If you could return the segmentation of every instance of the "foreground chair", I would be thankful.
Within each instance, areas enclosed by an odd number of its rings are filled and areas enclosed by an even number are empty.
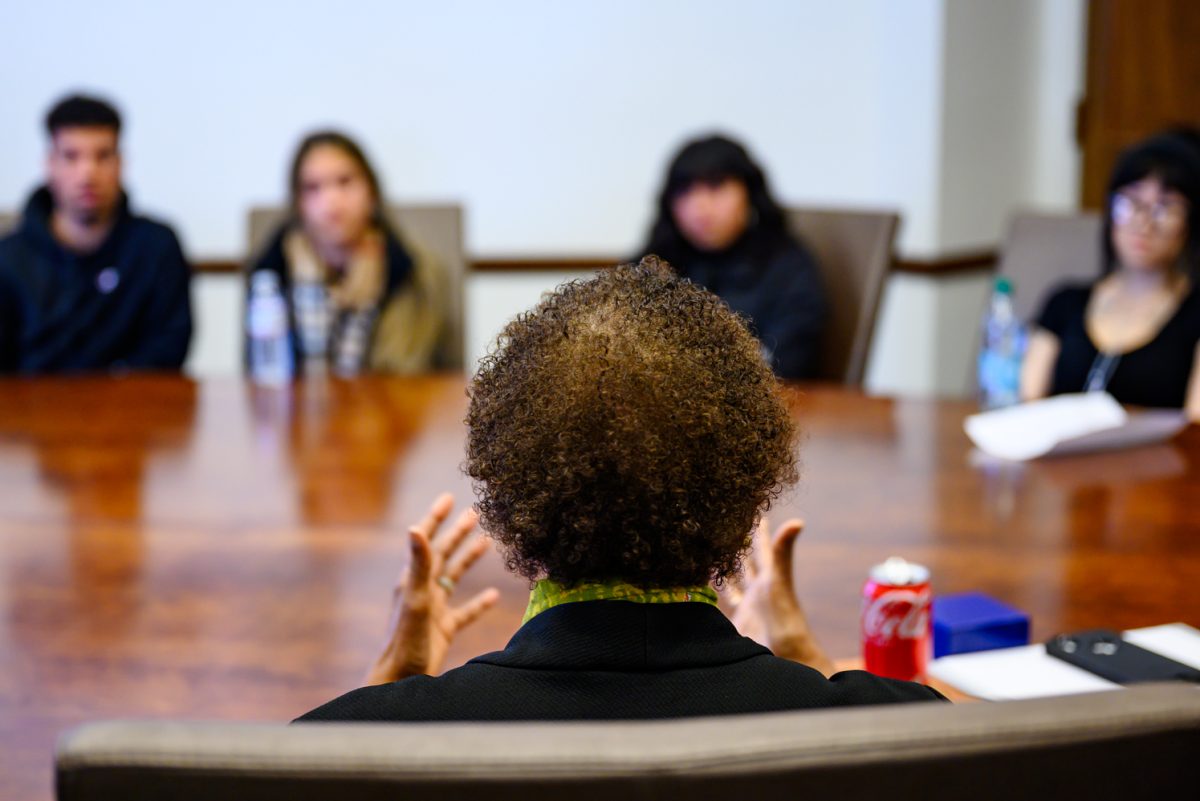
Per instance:
[[[57,790],[60,801],[243,799],[483,799],[487,801],[661,799],[700,801],[888,798],[925,801],[1036,798],[1122,799],[1182,797],[1195,791],[1195,755],[1200,752],[1200,688],[1176,683],[1087,695],[1004,703],[926,704],[649,722],[475,724],[237,724],[162,722],[109,722],[84,725],[61,738],[57,755]]]

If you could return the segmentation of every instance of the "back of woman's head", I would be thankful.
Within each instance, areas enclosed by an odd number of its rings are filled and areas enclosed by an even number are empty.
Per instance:
[[[770,192],[765,174],[743,145],[722,135],[711,135],[687,142],[672,160],[658,198],[656,214],[644,252],[657,255],[669,261],[695,257],[695,251],[680,230],[673,216],[672,202],[697,184],[714,185],[729,179],[738,181],[746,187],[751,211],[751,221],[747,233],[756,248],[765,251],[776,245],[780,236],[787,236],[783,213]]]
[[[668,265],[646,258],[639,264],[616,267],[590,280],[567,283],[505,327],[495,351],[483,361],[470,389],[466,471],[474,479],[483,526],[503,547],[510,569],[532,579],[547,577],[564,583],[616,579],[647,587],[684,586],[722,580],[738,572],[756,516],[795,478],[794,426],[771,371],[743,320],[707,290],[674,276]]]
[[[1104,216],[1103,243],[1106,272],[1117,267],[1117,258],[1112,241],[1113,227],[1111,205],[1114,197],[1123,189],[1148,178],[1158,179],[1164,189],[1180,194],[1187,202],[1187,232],[1182,254],[1183,267],[1195,276],[1200,269],[1200,132],[1190,128],[1175,128],[1156,135],[1128,147],[1118,157],[1111,174],[1107,189],[1108,207]]]

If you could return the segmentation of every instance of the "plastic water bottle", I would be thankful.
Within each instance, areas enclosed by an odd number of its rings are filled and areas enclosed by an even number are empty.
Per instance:
[[[1019,400],[1019,387],[1021,367],[1026,341],[1024,328],[1014,313],[1012,300],[1013,288],[1009,279],[1001,277],[996,279],[993,291],[983,326],[981,349],[978,364],[978,378],[981,404],[984,409],[996,409],[1016,404]]]
[[[247,329],[249,336],[249,362],[251,378],[257,383],[268,385],[283,385],[293,377],[293,361],[290,343],[287,307],[280,291],[278,279],[274,272],[261,270],[252,274],[247,312]]]

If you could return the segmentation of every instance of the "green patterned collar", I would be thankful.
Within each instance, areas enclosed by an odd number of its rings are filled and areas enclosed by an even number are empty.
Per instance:
[[[622,582],[586,582],[567,587],[549,579],[537,581],[531,592],[528,605],[522,620],[523,624],[542,612],[557,605],[573,602],[604,600],[620,600],[638,603],[663,603],[700,602],[716,606],[718,602],[717,591],[710,586],[646,589]]]

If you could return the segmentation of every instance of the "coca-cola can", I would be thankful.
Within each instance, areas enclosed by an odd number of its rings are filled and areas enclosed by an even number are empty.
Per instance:
[[[866,670],[877,675],[904,680],[924,681],[932,644],[930,571],[925,567],[894,556],[872,568],[863,589],[861,624],[862,651]]]

